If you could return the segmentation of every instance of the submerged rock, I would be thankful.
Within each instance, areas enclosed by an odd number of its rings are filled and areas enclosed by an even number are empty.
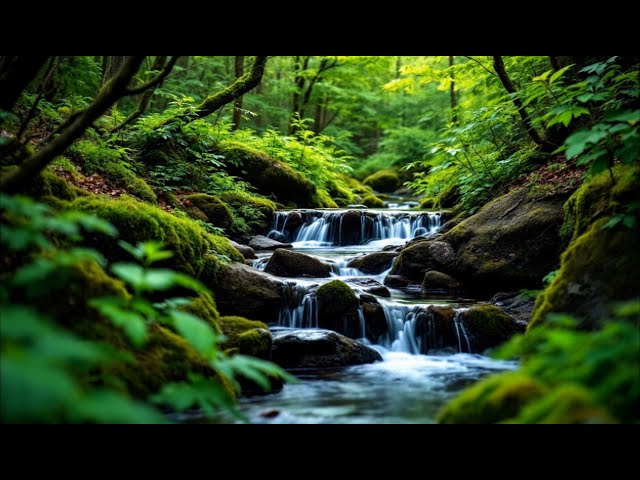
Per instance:
[[[443,273],[435,270],[426,271],[422,284],[421,292],[440,292],[445,291],[445,292],[462,290],[463,286],[459,281],[449,275]]]
[[[267,237],[262,235],[257,235],[252,237],[248,245],[255,250],[274,250],[282,248],[292,248],[292,245],[288,243],[284,243]]]
[[[394,260],[398,255],[398,253],[392,252],[385,252],[383,251],[361,256],[353,259],[346,265],[351,268],[356,268],[366,274],[377,275],[382,273],[390,268]]]
[[[269,260],[265,268],[265,272],[278,276],[295,277],[312,277],[317,278],[330,276],[331,268],[329,264],[323,262],[312,256],[297,252],[281,249],[277,249]]]
[[[358,287],[364,292],[369,294],[376,295],[384,297],[390,297],[390,293],[388,289],[383,285],[377,281],[370,278],[364,277],[352,277],[344,279],[348,284],[354,285]]]
[[[295,330],[285,329],[276,329],[272,331],[273,338],[272,361],[285,368],[325,368],[364,364],[382,360],[380,354],[374,349],[330,330],[306,329]]]

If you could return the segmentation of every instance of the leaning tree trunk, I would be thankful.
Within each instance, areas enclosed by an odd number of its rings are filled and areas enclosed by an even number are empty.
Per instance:
[[[20,95],[25,90],[29,84],[36,76],[38,72],[47,61],[48,57],[44,56],[6,56],[0,58],[0,110],[11,111]]]
[[[503,60],[501,56],[493,56],[493,62],[494,68],[500,80],[504,87],[512,96],[512,101],[520,116],[525,129],[533,141],[542,148],[543,151],[548,152],[555,150],[557,146],[545,140],[541,134],[537,131],[533,125],[530,117],[521,99],[514,95],[518,91],[506,71]]]
[[[243,96],[241,96],[235,100],[232,121],[232,130],[236,130],[239,128],[242,117]],[[235,77],[236,81],[244,75],[244,56],[235,56]]]
[[[450,88],[450,93],[451,115],[451,120],[455,125],[458,121],[457,106],[457,98],[455,88],[455,79],[453,70],[450,75],[451,79]],[[449,55],[449,67],[453,67],[454,63],[454,57]]]
[[[93,124],[115,101],[131,92],[127,88],[131,79],[136,73],[145,57],[141,56],[126,57],[120,69],[101,89],[92,103],[85,109],[72,116],[55,132],[46,139],[36,153],[26,159],[19,167],[0,178],[0,190],[11,193],[19,191],[27,186],[29,182],[33,179],[56,157],[61,154]]]

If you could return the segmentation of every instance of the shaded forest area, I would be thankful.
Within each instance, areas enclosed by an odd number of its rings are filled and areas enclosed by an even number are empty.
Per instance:
[[[257,277],[246,264],[252,256],[251,239],[268,231],[276,211],[291,208],[384,208],[396,197],[416,198],[417,209],[447,212],[440,240],[456,251],[447,275],[482,297],[511,289],[533,308],[525,330],[491,352],[494,356],[520,359],[520,369],[480,380],[443,408],[438,420],[445,423],[638,423],[640,286],[638,257],[640,204],[640,82],[638,57],[448,56],[434,57],[202,56],[6,57],[0,57],[0,213],[2,220],[0,415],[5,423],[167,423],[167,412],[223,409],[245,420],[236,403],[239,396],[277,389],[296,378],[271,361],[272,338],[268,329],[283,301],[263,277]],[[432,259],[409,246],[398,253],[391,275],[421,283]]]

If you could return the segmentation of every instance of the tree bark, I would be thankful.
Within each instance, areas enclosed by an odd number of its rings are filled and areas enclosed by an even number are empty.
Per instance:
[[[450,77],[451,77],[450,90],[451,117],[451,121],[455,124],[458,122],[457,105],[457,100],[455,88],[455,78],[453,72],[451,72]],[[454,63],[454,57],[449,55],[449,67],[453,67]]]
[[[234,131],[238,129],[242,118],[243,96],[238,97],[234,103],[234,107],[232,119],[232,130]],[[244,56],[235,56],[235,77],[236,81],[244,75]]]
[[[543,151],[548,152],[555,150],[557,146],[552,144],[543,138],[541,134],[537,131],[533,125],[530,117],[522,101],[517,96],[513,94],[517,93],[517,89],[508,75],[505,68],[503,60],[501,56],[493,56],[493,62],[494,68],[501,82],[508,93],[512,94],[512,102],[516,108],[521,118],[524,127],[532,140],[541,147]]]
[[[198,119],[204,118],[237,99],[257,86],[261,81],[268,58],[267,56],[256,56],[252,67],[250,71],[239,78],[229,86],[208,97],[197,107],[192,111],[180,114],[173,118],[166,120],[163,124],[165,125],[181,121],[185,123],[189,123]]]
[[[11,57],[7,56],[2,58],[0,66],[0,110],[11,111],[20,95],[25,90],[29,84],[36,76],[38,72],[47,61],[49,57],[45,56],[17,56]]]
[[[22,190],[34,178],[56,157],[61,154],[93,124],[116,101],[123,96],[128,94],[127,86],[144,60],[145,56],[132,56],[126,58],[118,72],[109,80],[103,86],[92,103],[84,110],[79,112],[71,117],[63,124],[62,128],[51,134],[41,145],[37,152],[25,160],[19,167],[0,178],[0,190],[12,193]],[[58,131],[59,135],[55,135]]]

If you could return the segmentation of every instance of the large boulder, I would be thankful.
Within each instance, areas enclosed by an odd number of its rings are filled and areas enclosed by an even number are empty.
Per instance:
[[[442,241],[422,241],[402,250],[394,264],[390,274],[402,276],[416,283],[420,283],[424,278],[425,273],[430,270],[435,270],[449,272],[455,257],[455,252],[450,244]]]
[[[442,236],[441,240],[451,245],[456,251],[455,260],[441,270],[435,266],[433,268],[453,275],[469,287],[479,292],[492,294],[505,289],[538,288],[544,276],[556,266],[561,250],[561,244],[559,232],[563,219],[563,205],[565,198],[561,196],[554,196],[542,198],[531,197],[525,189],[519,189],[498,198],[483,207],[479,212],[464,220]]]
[[[358,298],[352,289],[345,283],[339,280],[333,280],[323,285],[317,290],[316,295],[318,306],[318,324],[320,327],[332,330],[353,338],[357,338],[361,336],[358,309],[359,303]]]
[[[226,228],[230,227],[233,221],[233,214],[227,205],[221,201],[218,197],[202,193],[197,193],[184,197],[184,203],[186,212],[193,218],[204,221],[221,228]]]
[[[329,264],[321,261],[314,257],[301,253],[278,248],[273,254],[269,260],[265,268],[265,272],[278,276],[293,277],[329,277],[331,272],[331,268]]]
[[[315,207],[317,202],[316,189],[314,185],[302,175],[283,163],[258,150],[249,147],[235,141],[221,141],[215,147],[214,153],[224,156],[227,171],[232,175],[242,178],[255,187],[260,194],[267,196],[275,196],[278,201],[286,205],[295,206]]]
[[[364,185],[370,186],[370,187],[379,192],[386,193],[393,192],[401,186],[401,181],[397,173],[392,170],[381,170],[369,176],[363,181]]]
[[[377,275],[382,273],[390,268],[394,260],[399,254],[395,252],[377,252],[355,258],[348,262],[347,266],[351,268],[355,268],[366,274],[373,275]]]
[[[271,276],[240,263],[230,263],[220,267],[215,276],[215,281],[208,285],[212,290],[216,299],[218,309],[222,315],[236,315],[266,322],[276,322],[282,303],[282,296],[283,286],[282,282]]]
[[[282,248],[292,248],[292,245],[288,243],[284,243],[267,237],[262,235],[255,235],[249,242],[249,247],[255,250],[276,250]]]
[[[309,329],[296,330],[284,329],[277,329],[272,332],[273,338],[272,361],[285,368],[309,368],[313,369],[337,367],[370,363],[382,360],[380,354],[372,348],[350,339],[335,332],[327,330]]]
[[[449,275],[431,269],[430,271],[426,272],[424,276],[421,289],[423,293],[440,292],[447,292],[460,290],[464,287],[459,281]]]
[[[459,321],[462,325],[471,345],[473,352],[478,353],[497,346],[510,338],[515,334],[524,332],[525,326],[521,323],[516,321],[504,312],[501,308],[494,305],[477,305],[459,313]]]

